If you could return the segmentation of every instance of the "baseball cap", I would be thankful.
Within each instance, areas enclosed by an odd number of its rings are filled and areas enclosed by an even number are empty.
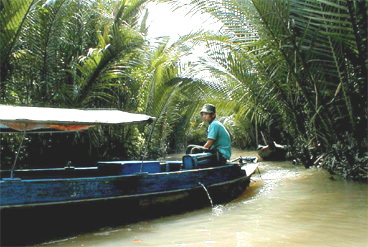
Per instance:
[[[205,104],[200,112],[201,113],[216,113],[216,107],[214,105],[210,104]]]

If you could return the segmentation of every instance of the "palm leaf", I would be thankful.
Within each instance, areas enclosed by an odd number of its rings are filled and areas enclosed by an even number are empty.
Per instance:
[[[6,82],[7,76],[11,67],[11,55],[21,33],[24,24],[31,12],[34,5],[37,1],[35,0],[3,0],[1,3],[1,10],[0,14],[1,30],[0,42],[1,46],[0,56],[1,84],[1,98],[5,99],[6,86]]]
[[[40,102],[50,102],[53,95],[57,94],[58,85],[58,81],[62,79],[65,75],[62,70],[59,61],[60,47],[61,41],[64,36],[63,28],[65,23],[64,20],[68,13],[68,5],[69,1],[65,0],[56,0],[54,1],[47,1],[41,5],[41,3],[37,5],[35,17],[29,25],[29,27],[32,31],[27,33],[25,37],[28,41],[24,47],[35,60],[36,61],[35,66],[38,70],[37,77],[38,85],[37,96],[33,100]]]
[[[93,86],[104,77],[107,79],[112,79],[117,77],[133,64],[136,58],[133,57],[133,52],[142,47],[144,41],[142,37],[127,24],[134,17],[133,13],[137,14],[145,1],[123,1],[120,6],[116,14],[114,23],[104,34],[99,36],[99,41],[98,48],[92,49],[84,56],[80,59],[81,65],[77,65],[78,70],[81,72],[81,76],[76,75],[79,89],[76,97],[75,104],[80,104],[88,98],[93,91]],[[124,17],[129,19],[120,21],[116,21]],[[117,66],[112,66],[117,63],[121,65]]]

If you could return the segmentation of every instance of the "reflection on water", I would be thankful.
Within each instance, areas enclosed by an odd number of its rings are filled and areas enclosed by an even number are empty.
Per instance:
[[[329,180],[329,174],[322,170],[308,169],[298,166],[294,166],[289,162],[262,162],[260,166],[260,174],[253,175],[250,187],[236,200],[226,204],[206,208],[177,215],[111,228],[104,228],[97,232],[79,235],[66,239],[45,243],[41,246],[142,246],[279,246],[347,246],[368,246],[368,228],[367,185],[339,180]],[[247,156],[254,155],[254,153],[235,152],[234,156],[240,155]]]

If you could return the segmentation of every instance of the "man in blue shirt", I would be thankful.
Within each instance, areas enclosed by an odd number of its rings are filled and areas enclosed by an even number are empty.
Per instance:
[[[221,123],[215,119],[216,117],[216,109],[214,105],[210,104],[205,104],[201,111],[202,118],[205,123],[209,124],[208,130],[207,141],[203,147],[199,146],[192,145],[188,147],[187,152],[188,154],[190,148],[192,148],[191,152],[193,153],[193,148],[199,151],[209,150],[213,152],[219,151],[220,155],[220,163],[226,163],[227,160],[230,160],[231,154],[231,142],[229,133]]]

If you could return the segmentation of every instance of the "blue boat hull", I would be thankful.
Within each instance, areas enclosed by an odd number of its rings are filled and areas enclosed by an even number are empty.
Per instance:
[[[227,184],[245,184],[244,181],[248,179],[245,173],[238,165],[233,164],[224,166],[171,172],[149,173],[147,172],[127,175],[75,178],[35,179],[4,179],[0,182],[1,198],[0,205],[2,209],[8,208],[41,206],[45,205],[66,204],[93,201],[140,199],[155,197],[161,197],[179,194],[184,194],[199,190],[203,190],[202,184],[210,190],[219,187],[223,187]],[[215,193],[213,196],[216,202],[218,196],[221,202],[221,193]]]
[[[87,177],[82,177],[79,170],[75,173],[68,174],[64,171],[31,172],[33,177],[63,175],[56,178],[36,179],[26,179],[24,175],[19,172],[17,174],[25,179],[4,179],[0,182],[1,198],[1,245],[20,245],[36,243],[48,240],[61,238],[86,231],[91,231],[108,226],[120,225],[149,218],[168,215],[191,210],[211,205],[210,200],[202,185],[206,188],[214,204],[231,201],[243,193],[249,184],[251,176],[256,169],[252,169],[248,174],[238,165],[230,164],[222,166],[186,170],[157,172],[153,171],[139,172],[127,175],[112,175],[117,172],[121,173],[121,169],[114,168],[114,172],[108,171],[111,176],[98,176],[98,169],[85,169],[83,174],[90,173]]]

